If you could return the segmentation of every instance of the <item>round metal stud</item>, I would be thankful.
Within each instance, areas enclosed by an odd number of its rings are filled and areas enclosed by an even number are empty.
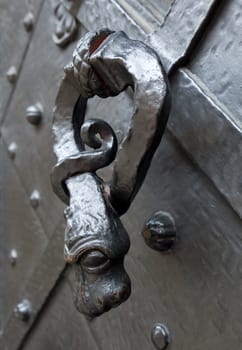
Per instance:
[[[26,31],[29,32],[32,30],[34,22],[34,16],[32,12],[28,12],[25,16],[23,20],[23,23]]]
[[[26,110],[26,118],[29,123],[33,125],[39,125],[42,119],[43,111],[41,104],[37,103],[37,104],[29,106]]]
[[[160,323],[156,323],[153,327],[151,333],[151,338],[152,342],[157,350],[163,350],[167,349],[171,341],[171,340],[168,328],[164,325]]]
[[[32,314],[32,307],[30,301],[26,299],[23,299],[20,303],[19,302],[15,308],[14,307],[14,312],[16,316],[17,317],[21,319],[22,321],[27,322],[28,322]]]
[[[38,190],[34,190],[31,194],[30,199],[31,206],[35,209],[38,207],[41,199],[40,194]]]
[[[8,70],[6,74],[7,78],[10,83],[15,83],[17,76],[17,70],[15,66],[11,66]]]
[[[14,142],[12,142],[8,147],[8,154],[10,159],[15,159],[16,155],[17,149],[18,148],[16,143]]]
[[[166,251],[170,249],[173,245],[176,239],[176,229],[175,222],[173,218],[170,214],[166,212],[158,211],[145,223],[142,233],[144,239],[146,244],[151,248],[155,250],[162,251]]]
[[[18,257],[18,253],[17,253],[16,249],[11,249],[10,254],[9,252],[9,256],[10,264],[13,266],[15,266],[17,262]]]

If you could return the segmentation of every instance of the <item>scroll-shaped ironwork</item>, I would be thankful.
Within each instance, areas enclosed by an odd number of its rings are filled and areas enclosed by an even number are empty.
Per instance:
[[[54,14],[56,18],[56,26],[55,31],[52,36],[54,43],[60,47],[64,47],[70,43],[75,37],[77,33],[78,29],[78,23],[76,17],[77,10],[80,6],[81,0],[52,0],[53,6]]]
[[[55,108],[53,130],[55,137],[54,148],[58,161],[52,172],[51,178],[54,191],[68,206],[66,210],[67,228],[65,234],[65,260],[75,265],[76,271],[76,308],[90,317],[97,316],[126,300],[130,294],[130,280],[123,266],[124,257],[129,248],[129,238],[118,216],[126,212],[143,182],[155,151],[159,144],[166,125],[170,109],[170,99],[167,81],[159,58],[155,52],[142,42],[129,39],[124,32],[115,32],[105,29],[97,33],[88,33],[79,41],[73,55],[73,61],[65,69],[65,75],[60,86]],[[105,121],[95,119],[84,122],[87,100],[95,95],[102,97],[116,96],[130,85],[134,91],[134,110],[130,130],[118,149],[115,133]],[[109,184],[96,175],[97,170],[110,164],[114,160],[113,176]],[[93,149],[85,150],[85,144]]]

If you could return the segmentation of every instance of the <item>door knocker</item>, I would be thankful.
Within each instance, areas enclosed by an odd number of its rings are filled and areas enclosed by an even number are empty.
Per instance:
[[[124,32],[115,32],[105,29],[95,33],[89,32],[79,41],[73,55],[72,63],[65,67],[65,73],[58,92],[54,114],[53,132],[55,137],[54,150],[58,161],[51,174],[51,179],[54,191],[68,206],[65,212],[67,224],[65,235],[64,252],[66,262],[74,265],[76,270],[75,304],[78,310],[90,317],[95,317],[126,300],[131,292],[130,280],[123,266],[124,258],[129,249],[129,237],[121,222],[119,217],[126,212],[142,184],[154,154],[161,140],[170,111],[170,96],[167,80],[159,58],[153,50],[142,42],[129,39]],[[128,134],[119,147],[114,131],[105,121],[97,119],[84,121],[88,99],[95,95],[104,98],[117,95],[130,86],[134,92],[134,112]],[[112,180],[106,184],[95,172],[114,161]],[[87,144],[90,148],[86,149]]]

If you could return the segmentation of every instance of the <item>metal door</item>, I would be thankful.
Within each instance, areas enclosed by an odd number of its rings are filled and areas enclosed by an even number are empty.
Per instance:
[[[239,348],[242,341],[241,328],[242,316],[240,295],[242,291],[241,277],[242,267],[241,210],[242,206],[240,169],[241,139],[241,72],[239,65],[241,54],[241,0],[221,1],[211,0],[195,2],[190,0],[162,1],[114,0],[52,1],[42,0],[9,2],[0,0],[1,50],[1,97],[1,230],[1,330],[1,348],[31,350],[76,348],[93,349],[154,349],[150,335],[154,324],[160,322],[168,327],[171,339],[168,349],[219,349]],[[54,103],[64,66],[69,62],[78,39],[90,30],[97,30],[104,27],[125,31],[130,37],[145,42],[158,53],[170,81],[172,96],[172,109],[166,132],[143,185],[127,214],[121,218],[131,238],[131,248],[124,263],[132,281],[132,295],[125,303],[91,322],[75,310],[72,299],[72,270],[63,261],[63,240],[65,225],[63,214],[64,207],[52,191],[49,175],[54,162],[51,129]],[[108,120],[121,139],[126,135],[132,110],[132,94],[128,91],[106,101],[94,97],[88,109],[88,115]],[[175,218],[178,236],[174,247],[166,253],[154,251],[145,244],[141,234],[144,225],[155,211],[167,211]]]

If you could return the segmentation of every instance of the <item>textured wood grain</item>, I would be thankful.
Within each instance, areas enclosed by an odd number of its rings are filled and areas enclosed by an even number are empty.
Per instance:
[[[65,267],[62,250],[63,248],[63,236],[64,226],[63,219],[57,227],[54,233],[50,239],[40,259],[33,258],[28,259],[27,254],[26,258],[29,264],[32,268],[31,273],[26,277],[28,277],[21,289],[15,282],[14,287],[21,298],[28,299],[32,307],[31,318],[26,323],[18,318],[17,319],[13,309],[5,325],[0,338],[0,349],[16,350],[24,339],[34,323],[39,313],[50,294]],[[40,251],[39,246],[35,247],[33,243],[32,249],[37,248],[39,253]],[[30,247],[28,251],[32,251]],[[7,291],[11,289],[8,287]]]
[[[16,288],[20,296],[25,295],[33,302],[35,316],[29,325],[17,322],[13,315],[9,318],[3,339],[2,347],[8,349],[17,349],[22,339],[26,338],[21,348],[27,350],[57,349],[122,350],[140,349],[145,350],[153,348],[150,339],[150,332],[154,322],[162,322],[168,326],[172,335],[171,350],[215,350],[239,349],[242,341],[241,329],[242,315],[241,291],[242,251],[241,221],[205,174],[198,169],[187,157],[168,132],[155,157],[145,183],[128,213],[123,219],[131,238],[132,245],[126,262],[127,270],[132,280],[133,291],[130,299],[120,307],[91,322],[85,319],[75,310],[72,300],[71,282],[74,277],[69,273],[57,282],[59,275],[63,269],[63,225],[54,231],[63,208],[59,202],[52,197],[48,176],[52,158],[50,131],[53,104],[62,67],[68,60],[72,47],[66,51],[60,50],[53,45],[51,37],[53,21],[50,16],[51,6],[46,1],[29,51],[4,125],[3,136],[5,143],[17,140],[19,147],[19,153],[14,163],[21,181],[13,170],[15,179],[8,179],[9,185],[23,181],[23,197],[30,193],[33,186],[39,187],[43,196],[43,201],[37,212],[45,229],[47,237],[52,237],[37,267],[32,270],[23,289]],[[163,254],[153,251],[145,245],[141,236],[141,230],[145,221],[155,210],[167,210],[175,217],[178,230],[179,240],[174,250],[167,254]],[[119,133],[120,139],[124,136],[129,126],[129,118],[132,112],[131,93],[107,100],[94,99],[89,106],[88,117],[102,117],[110,122]],[[37,99],[43,104],[45,112],[43,126],[35,130],[23,120],[26,104],[35,103]],[[101,23],[98,11],[94,16],[93,12],[84,14],[84,4],[80,11],[87,22],[95,21],[94,27]],[[106,24],[112,24],[117,18],[111,18],[106,8],[102,8]],[[126,29],[127,17],[122,15],[123,19],[117,26]],[[134,36],[139,36],[139,31],[133,22],[127,29],[134,28]],[[204,12],[194,5],[198,18],[203,18]],[[194,25],[189,25],[186,33],[193,33]],[[27,213],[25,223],[30,223],[31,219]],[[31,268],[34,259],[30,258],[28,262]],[[104,170],[105,176],[110,174],[109,170]],[[110,8],[114,7],[114,2],[110,1]],[[25,172],[31,164],[31,172]],[[20,232],[24,223],[19,223]],[[32,245],[26,255],[32,250]]]
[[[2,119],[6,108],[14,90],[15,84],[11,84],[6,77],[6,73],[11,66],[15,66],[18,73],[21,71],[21,67],[30,42],[32,37],[32,32],[28,32],[24,29],[23,20],[27,12],[30,11],[33,13],[35,20],[35,25],[37,21],[39,11],[44,0],[34,0],[30,2],[26,2],[25,0],[18,0],[10,1],[0,0],[0,30],[1,34],[0,39],[1,54],[0,65],[0,87],[0,122]]]
[[[73,49],[73,45],[64,51],[57,47],[52,40],[52,33],[55,27],[55,20],[50,2],[46,0],[42,10],[27,54],[24,63],[15,92],[11,101],[2,129],[2,134],[5,141],[8,144],[14,141],[18,146],[18,154],[15,160],[15,164],[27,194],[30,195],[34,189],[39,190],[41,197],[41,203],[37,210],[39,216],[46,233],[48,237],[50,237],[59,220],[60,216],[63,212],[63,205],[53,193],[50,182],[50,172],[54,162],[54,155],[52,149],[52,136],[51,129],[54,103],[57,91],[58,84],[63,73],[63,67],[69,62]],[[43,117],[40,125],[36,127],[27,122],[25,115],[27,106],[33,105],[38,102],[43,106]]]
[[[161,321],[168,325],[174,338],[172,349],[203,349],[205,343],[207,349],[211,350],[217,347],[225,350],[231,346],[236,348],[241,342],[241,333],[238,328],[241,323],[241,303],[240,296],[242,289],[240,278],[242,260],[241,255],[241,222],[223,200],[206,178],[201,175],[185,158],[169,137],[161,146],[143,188],[133,205],[125,220],[128,231],[131,235],[131,251],[127,260],[127,270],[130,274],[133,284],[133,290],[131,298],[120,310],[116,310],[102,318],[98,319],[92,326],[97,334],[103,349],[131,349],[136,347],[140,349],[146,349],[150,347],[149,333],[154,322]],[[144,245],[140,233],[144,218],[157,209],[167,210],[173,214],[176,220],[180,241],[173,253],[164,255],[154,252]]]
[[[25,348],[37,350],[49,349],[53,350],[68,349],[91,349],[95,350],[100,348],[93,337],[88,325],[84,317],[76,311],[73,307],[71,290],[67,278],[64,276],[61,281],[55,289],[45,308],[41,314],[33,330],[29,336],[26,343],[20,348],[25,350]]]
[[[216,347],[222,350],[238,347],[242,340],[240,330],[242,305],[240,298],[242,287],[240,280],[242,262],[241,253],[242,247],[241,222],[210,182],[183,154],[177,144],[168,134],[156,155],[151,170],[143,187],[125,218],[124,222],[131,236],[132,246],[126,262],[127,270],[132,280],[133,289],[131,298],[120,307],[89,323],[90,329],[101,349],[109,350],[138,349],[145,350],[152,347],[150,340],[150,330],[155,322],[163,322],[169,327],[173,338],[171,350],[204,349],[212,350]],[[180,240],[172,253],[163,254],[153,251],[145,245],[141,236],[141,229],[145,220],[157,209],[167,210],[175,216]],[[59,331],[59,323],[54,320],[65,318],[67,326],[64,331],[73,333],[73,324],[78,323],[80,319],[69,300],[64,298],[62,302],[64,304],[63,309],[57,308],[50,317],[48,309],[40,327],[35,327],[31,340],[25,344],[24,350],[32,350],[44,335],[43,327],[45,323],[54,329],[55,334]],[[79,343],[81,347],[89,337],[88,332]],[[54,338],[49,344],[55,349],[56,340]],[[91,343],[87,349],[95,349]],[[56,302],[53,296],[52,304]],[[51,308],[51,302],[46,309]],[[58,349],[65,349],[61,345]]]
[[[3,303],[3,309],[1,315],[3,318],[3,324],[5,327],[9,317],[17,303],[21,301],[24,297],[24,289],[29,278],[38,264],[41,256],[47,245],[47,239],[38,218],[32,209],[29,204],[29,200],[24,191],[21,183],[6,153],[4,145],[1,140],[0,145],[1,161],[4,166],[0,176],[2,184],[1,193],[2,208],[1,213],[1,236],[2,266],[3,270],[1,282],[1,295]],[[18,257],[15,265],[11,265],[9,256],[12,249],[17,251]]]

